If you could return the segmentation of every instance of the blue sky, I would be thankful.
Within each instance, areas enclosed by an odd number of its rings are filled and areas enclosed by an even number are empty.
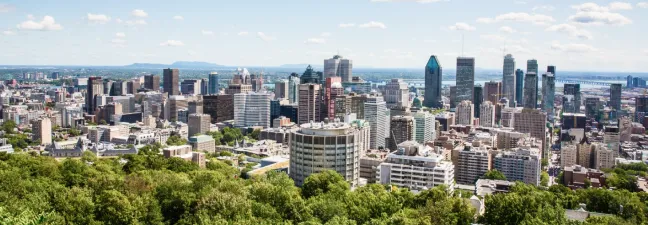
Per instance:
[[[648,2],[634,1],[615,2],[606,1],[472,0],[240,0],[232,1],[206,0],[166,1],[70,1],[66,0],[48,1],[0,0],[0,64],[41,65],[124,65],[137,62],[166,63],[183,60],[204,61],[233,66],[276,66],[284,64],[311,63],[321,68],[322,60],[338,53],[353,60],[356,67],[406,68],[423,68],[430,54],[438,55],[444,68],[454,68],[456,59],[462,52],[462,34],[464,38],[464,56],[476,57],[477,67],[497,69],[502,68],[503,54],[510,53],[515,57],[519,68],[524,68],[527,59],[536,58],[543,68],[548,64],[555,64],[559,70],[648,72],[648,30]]]

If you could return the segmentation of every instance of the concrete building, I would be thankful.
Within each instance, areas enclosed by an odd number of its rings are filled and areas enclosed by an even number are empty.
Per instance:
[[[202,114],[204,111],[204,102],[201,100],[196,100],[188,102],[188,110],[189,114],[192,114],[197,113]]]
[[[340,77],[327,77],[325,80],[323,100],[323,105],[321,113],[321,119],[327,118],[332,121],[335,117],[335,100],[338,96],[342,96],[344,94],[344,90],[342,86]]]
[[[490,170],[492,165],[491,160],[491,154],[488,150],[482,149],[474,149],[472,150],[465,150],[453,151],[453,154],[457,154],[457,162],[455,168],[456,170],[455,175],[455,179],[458,184],[462,184],[471,185],[473,184],[488,171]]]
[[[201,94],[202,84],[202,80],[200,79],[186,79],[181,82],[181,93],[187,95],[192,95],[197,94],[195,95]]]
[[[36,143],[45,145],[53,143],[52,142],[52,123],[50,119],[46,117],[42,117],[31,121],[32,132],[33,136],[32,135],[32,140],[39,141]]]
[[[308,83],[299,85],[299,108],[298,119],[297,123],[300,124],[308,123],[312,121],[317,122],[321,121],[321,102],[320,93],[321,85],[319,84]]]
[[[416,120],[411,116],[392,116],[390,124],[390,135],[385,141],[388,149],[392,150],[396,150],[398,144],[407,141],[412,141],[416,140]]]
[[[106,121],[107,123],[112,124],[119,121],[115,121],[115,116],[123,114],[122,104],[117,102],[113,102],[103,106],[102,115],[102,119]]]
[[[484,101],[489,101],[494,104],[497,104],[502,97],[503,96],[502,91],[502,82],[490,81],[485,83],[484,90],[483,88],[484,93],[483,95]]]
[[[178,95],[180,94],[179,87],[179,70],[177,69],[172,69],[168,68],[163,70],[163,76],[164,92],[168,93],[170,95]]]
[[[191,145],[182,145],[180,146],[169,146],[163,149],[162,151],[165,158],[177,157],[185,160],[190,161],[199,165],[199,167],[204,168],[206,164],[206,158],[204,153],[198,152],[193,152]]]
[[[429,108],[441,108],[443,107],[441,91],[442,87],[442,68],[436,56],[432,55],[428,61],[425,68],[425,93],[423,105]]]
[[[534,148],[520,148],[514,151],[507,151],[501,152],[495,156],[494,164],[494,168],[504,174],[508,181],[520,181],[528,184],[532,184],[537,186],[540,184],[541,164],[541,160],[540,149]]]
[[[150,74],[152,75],[145,75],[144,78],[144,88],[153,91],[159,91],[160,89],[160,77],[156,75]]]
[[[615,158],[618,157],[618,150],[614,150],[610,148],[603,144],[598,143],[594,143],[590,146],[592,146],[592,150],[594,153],[593,155],[595,156],[594,163],[594,168],[597,169],[602,169],[613,168],[615,165]]]
[[[203,108],[205,113],[211,116],[212,123],[216,123],[223,122],[229,120],[234,120],[234,100],[233,95],[224,94],[222,95],[215,95],[203,96]]]
[[[398,150],[393,153],[388,154],[386,160],[378,166],[377,177],[381,185],[392,185],[414,191],[423,191],[443,184],[451,190],[454,190],[454,165],[448,161],[444,161],[443,156],[433,153],[431,148],[413,141],[407,141],[398,145]]]
[[[173,95],[175,96],[170,96],[164,109],[164,118],[169,121],[178,121],[178,111],[182,109],[187,109],[188,105],[188,101],[187,100],[184,96],[180,95]]]
[[[380,164],[384,162],[389,152],[385,151],[375,150],[370,150],[365,155],[360,158],[360,178],[366,179],[368,184],[373,184],[378,182],[379,180],[377,176],[379,169]]]
[[[538,80],[537,73],[527,71],[527,73],[525,77],[524,88],[524,108],[532,109],[536,109],[537,108],[538,90],[538,85],[537,87]]]
[[[456,124],[461,125],[472,125],[472,124],[474,120],[474,106],[471,101],[463,100],[457,107],[456,120]]]
[[[621,101],[622,89],[622,85],[620,84],[611,84],[610,89],[610,99],[609,106],[613,109],[617,111],[621,111]]]
[[[434,115],[428,112],[424,111],[419,111],[413,114],[415,121],[415,131],[416,129],[415,140],[420,144],[425,144],[436,139],[436,121]]]
[[[495,105],[493,104],[489,101],[485,101],[480,107],[480,111],[479,124],[482,127],[494,127],[495,125]]]
[[[341,78],[343,82],[350,82],[352,77],[353,62],[349,59],[345,59],[339,55],[335,55],[333,58],[324,60],[324,79],[329,77],[333,77],[337,76]]]
[[[234,94],[234,125],[237,127],[242,127],[261,126],[265,128],[270,127],[270,95],[267,93],[260,93],[255,92],[251,93],[242,93]]]
[[[473,93],[475,80],[475,58],[467,57],[457,57],[456,77],[457,95],[456,101],[459,102],[466,100],[471,101],[473,97]]]
[[[503,77],[502,81],[503,89],[502,87],[503,92],[503,96],[510,100],[509,103],[509,107],[515,107],[516,86],[515,67],[515,60],[511,54],[507,54],[504,58],[503,71]]]
[[[525,133],[529,133],[531,137],[535,138],[542,141],[542,146],[541,150],[544,156],[549,154],[545,150],[547,130],[546,125],[547,115],[539,110],[533,109],[525,109],[520,112],[514,114],[514,130],[518,132]]]
[[[393,108],[397,108],[410,107],[411,103],[409,99],[409,89],[406,83],[402,79],[398,79],[394,78],[389,81],[385,86],[383,94],[388,108],[392,109]]]
[[[588,180],[592,188],[598,188],[602,187],[605,181],[604,172],[594,169],[590,169],[583,167],[579,165],[574,165],[570,166],[565,166],[563,174],[563,185],[564,185],[572,189],[586,188],[586,180]]]
[[[297,74],[293,74],[296,76],[291,75],[288,80],[288,90],[287,97],[290,103],[291,104],[298,103],[299,101],[299,85],[301,82],[299,77]]]
[[[508,150],[517,148],[520,141],[529,138],[529,134],[525,133],[516,132],[509,129],[499,129],[495,131],[496,133],[496,143],[495,147],[499,150]]]
[[[275,82],[275,88],[274,92],[275,96],[275,99],[288,99],[289,95],[289,81],[287,80],[282,79]]]
[[[369,124],[361,120],[357,120],[350,123],[335,122],[329,123],[320,122],[306,123],[301,125],[299,130],[290,134],[290,164],[289,175],[295,182],[296,186],[302,186],[305,180],[309,175],[327,170],[332,170],[338,172],[353,187],[357,186],[360,175],[360,157],[368,150],[369,142]]]
[[[103,82],[101,77],[89,77],[87,81],[87,90],[85,98],[85,102],[86,112],[91,115],[94,115],[95,109],[96,111],[97,105],[95,99],[96,96],[100,96],[103,92]]]
[[[189,129],[188,132],[188,136],[191,137],[198,134],[205,134],[206,132],[210,131],[210,127],[211,123],[210,122],[211,118],[210,115],[206,114],[190,114],[188,117],[188,125]]]
[[[382,147],[386,147],[385,139],[389,137],[390,125],[390,111],[386,108],[386,103],[381,96],[372,96],[366,99],[368,100],[363,104],[365,104],[364,109],[365,109],[364,118],[370,125],[370,149],[378,149]]]
[[[190,146],[191,144],[193,152],[194,151],[201,151],[211,153],[215,152],[216,147],[215,142],[215,141],[212,136],[206,135],[202,134],[204,135],[200,135],[189,137],[188,142]]]

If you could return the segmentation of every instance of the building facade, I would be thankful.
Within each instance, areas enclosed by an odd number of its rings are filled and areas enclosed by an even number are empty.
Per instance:
[[[180,94],[179,87],[179,70],[177,69],[172,69],[168,68],[163,70],[163,78],[164,92],[166,92],[170,95],[178,95]]]
[[[504,57],[502,86],[503,84],[503,97],[509,98],[509,107],[514,107],[515,105],[516,87],[515,60],[510,53]]]
[[[425,68],[425,93],[423,105],[429,108],[442,108],[443,106],[441,91],[442,89],[442,68],[436,56],[432,55],[428,61]]]
[[[475,58],[467,57],[457,57],[456,77],[457,95],[456,101],[459,102],[466,100],[471,101],[473,97],[473,93],[475,80]]]

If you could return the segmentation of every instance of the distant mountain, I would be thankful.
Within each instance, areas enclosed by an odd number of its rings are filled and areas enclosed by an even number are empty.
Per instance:
[[[189,69],[194,68],[214,68],[225,67],[225,66],[217,64],[205,62],[191,61],[178,61],[171,64],[166,64],[144,63],[136,63],[129,65],[125,67],[142,68],[154,69],[167,68],[185,68]]]
[[[304,69],[309,65],[311,64],[285,64],[283,65],[278,66],[281,68],[304,68]]]

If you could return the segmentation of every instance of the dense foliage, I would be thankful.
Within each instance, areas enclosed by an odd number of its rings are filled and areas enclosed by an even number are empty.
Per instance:
[[[93,154],[86,154],[80,159],[67,159],[60,161],[47,157],[34,154],[0,154],[0,224],[445,224],[468,224],[476,222],[475,210],[467,198],[469,194],[463,191],[449,192],[442,186],[414,194],[408,190],[373,184],[352,190],[339,174],[329,171],[309,176],[300,190],[285,173],[272,172],[264,176],[241,179],[239,170],[217,160],[210,160],[205,169],[178,158],[167,159],[155,153],[160,145],[151,145],[137,155],[130,155],[114,159],[99,159]],[[608,218],[591,217],[586,224],[646,224],[648,194],[596,189],[574,191],[562,186],[553,186],[546,190],[518,183],[509,193],[486,196],[486,213],[476,220],[486,224],[583,224],[567,220],[564,209],[576,209],[579,203],[586,203],[588,210],[616,215]]]
[[[483,179],[500,180],[507,180],[506,176],[501,172],[495,169],[487,171],[483,176]]]

